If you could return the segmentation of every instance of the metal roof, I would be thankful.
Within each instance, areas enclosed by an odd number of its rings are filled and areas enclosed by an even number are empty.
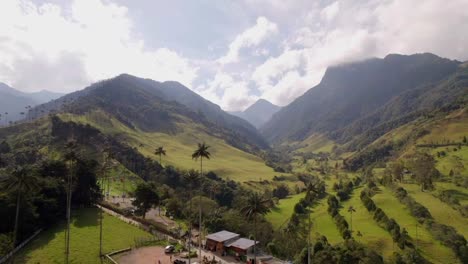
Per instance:
[[[253,246],[255,242],[254,240],[252,240],[244,238],[240,238],[226,246],[229,247],[234,247],[245,250]],[[257,244],[260,242],[256,241],[256,243]]]
[[[217,242],[225,242],[225,241],[241,236],[238,234],[234,233],[224,230],[223,231],[219,231],[219,232],[207,235],[206,238]]]

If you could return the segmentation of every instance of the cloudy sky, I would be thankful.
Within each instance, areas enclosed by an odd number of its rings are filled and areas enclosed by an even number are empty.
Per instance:
[[[464,61],[468,59],[468,0],[462,0],[322,0],[230,0],[145,0],[40,0],[30,1],[0,0],[0,80],[21,91],[35,91],[43,89],[65,92],[81,89],[93,82],[123,73],[127,73],[160,81],[176,80],[227,110],[242,110],[261,97],[279,105],[285,105],[319,82],[326,68],[331,65],[373,57],[382,57],[389,53],[409,54],[423,52],[431,52],[441,56]]]

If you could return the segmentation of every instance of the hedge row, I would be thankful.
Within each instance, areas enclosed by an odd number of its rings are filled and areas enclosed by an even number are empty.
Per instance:
[[[431,215],[426,207],[418,203],[411,197],[410,197],[405,189],[401,187],[391,186],[394,189],[396,197],[398,198],[400,202],[406,205],[410,210],[413,216],[417,217],[420,222],[425,224],[426,229],[438,240],[442,242],[446,246],[452,249],[459,258],[463,264],[468,264],[468,246],[467,241],[464,236],[458,233],[455,228],[442,224],[436,222]]]
[[[340,207],[338,199],[333,195],[330,195],[327,201],[328,205],[328,212],[332,217],[342,237],[346,240],[352,238],[351,233],[349,229],[349,226],[347,222],[344,217],[340,214],[339,213],[339,209]]]
[[[406,229],[404,227],[401,231],[399,225],[393,218],[389,218],[382,209],[376,206],[374,202],[365,190],[363,190],[360,195],[361,200],[368,211],[374,213],[373,216],[374,220],[382,226],[391,234],[393,241],[397,244],[400,249],[404,249],[406,247],[413,247],[412,243],[410,242],[410,238]]]

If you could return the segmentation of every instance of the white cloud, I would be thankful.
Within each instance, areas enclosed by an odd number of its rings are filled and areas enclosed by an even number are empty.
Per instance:
[[[73,0],[66,7],[53,4],[37,4],[32,0],[1,0],[0,8],[0,80],[22,90],[31,90],[47,89],[59,91],[69,91],[81,88],[93,81],[111,77],[124,72],[161,81],[175,80],[194,88],[204,96],[227,110],[241,110],[259,98],[265,98],[277,104],[285,105],[319,82],[327,67],[335,64],[377,56],[382,57],[389,53],[410,54],[420,52],[430,52],[449,58],[463,60],[468,59],[468,0],[438,0],[416,1],[401,0],[319,1],[243,0],[232,3],[229,13],[238,14],[242,20],[230,29],[246,25],[246,20],[255,19],[255,24],[239,33],[232,41],[228,41],[228,33],[208,47],[217,47],[209,57],[187,58],[181,50],[175,50],[170,44],[149,46],[145,41],[145,34],[153,33],[136,30],[134,22],[139,20],[131,16],[133,1],[126,7],[108,0]],[[174,21],[168,22],[168,32],[172,27],[179,26],[187,30],[204,32],[205,28],[196,28],[185,20],[180,26]],[[197,18],[208,14],[200,14],[201,10],[181,10],[179,15]],[[227,51],[223,57],[218,54],[224,47]],[[192,43],[185,43],[193,55]],[[173,41],[179,41],[175,34]]]
[[[421,52],[431,52],[441,56],[457,59],[468,59],[468,48],[465,44],[468,40],[468,19],[466,11],[468,7],[468,1],[458,0],[448,2],[440,0],[432,0],[421,2],[401,0],[394,0],[382,2],[365,1],[361,2],[349,1],[334,2],[318,11],[314,9],[304,16],[310,25],[304,24],[290,35],[286,36],[286,43],[282,54],[268,59],[257,67],[253,73],[252,78],[262,92],[261,97],[266,98],[277,104],[284,105],[289,103],[319,82],[327,67],[336,64],[378,56],[382,57],[390,53],[396,53],[409,54]]]
[[[256,96],[251,95],[246,81],[236,79],[232,76],[224,72],[217,72],[214,78],[205,85],[203,85],[197,89],[202,96],[211,101],[224,107],[222,108],[229,111],[239,111],[243,110],[258,99]]]
[[[320,13],[321,17],[328,21],[333,20],[337,15],[339,11],[340,6],[338,1],[336,1],[322,9],[322,10]]]
[[[132,23],[128,16],[126,7],[109,2],[104,3],[100,0],[73,1],[68,13],[59,6],[51,4],[36,5],[30,1],[22,1],[6,0],[1,2],[0,15],[3,21],[0,25],[0,70],[0,78],[19,89],[30,91],[44,89],[60,91],[69,91],[81,88],[90,82],[112,77],[125,72],[162,81],[167,80],[176,80],[190,87],[197,76],[197,67],[189,60],[178,53],[167,48],[161,48],[150,50],[146,48],[143,40],[136,38],[132,35]],[[17,65],[27,65],[30,74],[41,75],[41,79],[19,72],[22,68]],[[61,73],[66,76],[72,74],[74,78],[56,78]],[[72,71],[81,71],[73,75]],[[67,54],[65,60],[62,54]],[[53,69],[59,69],[56,73]]]
[[[234,40],[229,46],[227,54],[217,60],[222,64],[227,64],[231,63],[238,62],[239,58],[239,53],[242,48],[253,47],[258,45],[267,38],[273,34],[277,33],[278,29],[276,24],[271,22],[265,17],[259,17],[253,27],[249,28],[237,36]]]

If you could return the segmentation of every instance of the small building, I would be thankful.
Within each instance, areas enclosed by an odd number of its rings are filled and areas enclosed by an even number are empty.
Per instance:
[[[227,248],[237,253],[238,255],[243,256],[253,252],[253,248],[254,244],[258,244],[260,242],[244,238],[240,238],[227,245]]]
[[[222,252],[227,251],[227,245],[232,243],[240,238],[240,236],[241,235],[224,230],[216,233],[210,234],[206,237],[206,248],[212,251]]]

